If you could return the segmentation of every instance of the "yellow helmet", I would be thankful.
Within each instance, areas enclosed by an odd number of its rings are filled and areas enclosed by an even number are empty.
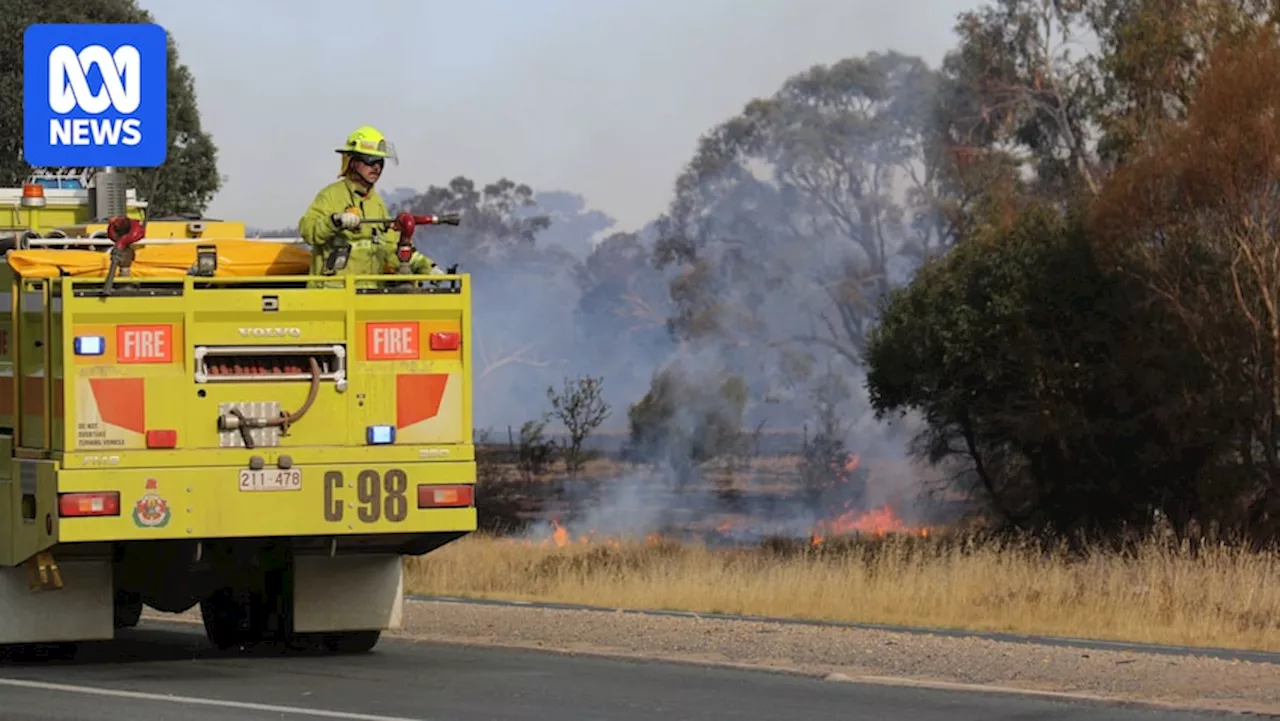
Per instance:
[[[393,144],[388,141],[383,134],[374,127],[365,125],[357,129],[350,134],[341,148],[335,150],[343,156],[339,175],[346,175],[350,159],[354,156],[369,160],[380,159],[388,160],[393,164],[398,165],[398,158]]]

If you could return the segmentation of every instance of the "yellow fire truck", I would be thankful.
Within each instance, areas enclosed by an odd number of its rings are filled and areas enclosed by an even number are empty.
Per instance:
[[[143,606],[178,614],[199,605],[209,641],[222,649],[272,643],[343,652],[367,651],[402,618],[404,556],[425,554],[475,530],[469,275],[309,276],[310,250],[297,239],[246,239],[243,224],[196,219],[146,219],[146,206],[121,186],[120,175],[107,169],[92,176],[93,187],[66,187],[49,180],[0,191],[0,241],[7,247],[0,302],[0,441],[0,644],[36,644],[111,639],[117,629],[138,624]]]

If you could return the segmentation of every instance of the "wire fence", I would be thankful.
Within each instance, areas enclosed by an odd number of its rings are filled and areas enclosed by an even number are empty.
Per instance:
[[[799,429],[766,431],[756,433],[744,432],[739,454],[758,458],[780,458],[804,454],[813,432],[806,426]],[[508,425],[504,428],[474,429],[473,440],[477,447],[477,452],[493,458],[515,457],[520,452],[520,428]],[[626,459],[630,439],[627,434],[620,432],[606,432],[591,435],[582,446],[595,457],[622,460]],[[541,440],[553,442],[563,447],[568,441],[568,434],[544,432]]]

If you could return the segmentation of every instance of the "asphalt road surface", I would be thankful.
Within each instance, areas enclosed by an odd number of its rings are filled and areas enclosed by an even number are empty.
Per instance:
[[[384,639],[371,654],[343,657],[240,655],[213,651],[197,626],[145,622],[146,627],[125,631],[117,642],[81,645],[74,658],[0,658],[0,718],[9,721],[162,721],[256,721],[268,719],[346,719],[354,721],[499,721],[645,721],[678,719],[728,721],[818,720],[1005,721],[1112,719],[1120,721],[1209,719],[1217,716],[1152,712],[1015,696],[838,683],[784,675],[668,664],[574,657],[528,651],[469,648]]]

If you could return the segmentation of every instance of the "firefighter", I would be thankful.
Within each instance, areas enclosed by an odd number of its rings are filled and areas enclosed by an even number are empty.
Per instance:
[[[398,230],[360,223],[364,218],[388,218],[388,209],[374,187],[387,160],[399,164],[393,148],[380,132],[371,126],[363,126],[351,133],[343,146],[336,151],[341,155],[341,167],[338,180],[321,189],[299,222],[299,234],[312,248],[311,275],[395,273],[400,265],[395,253],[399,235]],[[432,260],[415,250],[409,268],[413,274],[445,274]]]

